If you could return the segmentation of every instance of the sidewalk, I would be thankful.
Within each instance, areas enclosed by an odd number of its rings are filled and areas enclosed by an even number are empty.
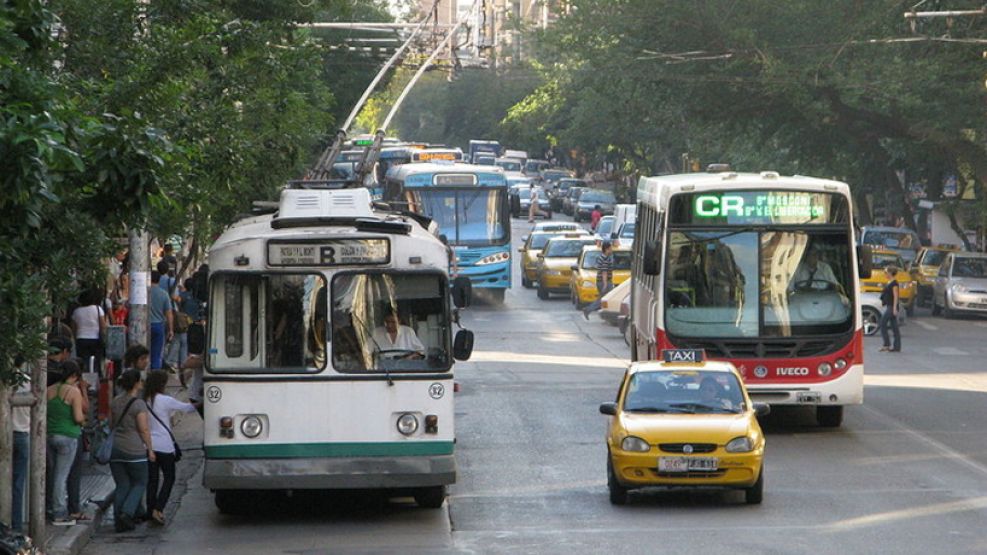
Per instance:
[[[45,553],[49,555],[78,555],[85,547],[100,528],[104,517],[112,521],[112,505],[115,486],[110,471],[109,465],[99,465],[89,458],[93,453],[88,453],[84,464],[80,499],[83,504],[83,510],[90,520],[81,521],[73,526],[58,527],[50,524],[46,527],[47,537]],[[167,390],[168,394],[182,400],[187,400],[187,391],[180,388],[177,376],[172,374]],[[185,438],[179,437],[181,446],[193,447]],[[194,419],[199,421],[199,416],[195,413]]]

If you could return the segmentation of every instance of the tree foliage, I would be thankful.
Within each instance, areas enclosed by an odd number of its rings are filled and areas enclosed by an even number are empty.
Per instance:
[[[945,174],[960,174],[983,184],[987,178],[982,47],[962,40],[982,37],[984,18],[956,19],[948,30],[942,21],[919,22],[914,34],[902,16],[912,3],[893,0],[755,1],[574,0],[572,11],[540,36],[538,55],[548,82],[512,109],[505,122],[519,140],[552,140],[599,155],[616,150],[640,172],[676,172],[680,153],[689,152],[705,161],[727,161],[744,170],[771,168],[784,172],[833,176],[848,180],[857,192],[877,193],[889,199],[893,210],[907,212],[906,195],[895,171],[904,171],[910,180],[928,182],[934,198]],[[974,1],[950,2],[949,9],[980,8]]]

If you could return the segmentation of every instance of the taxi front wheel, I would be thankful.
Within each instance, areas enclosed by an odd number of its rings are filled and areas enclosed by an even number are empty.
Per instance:
[[[628,489],[620,484],[617,480],[610,456],[608,455],[607,467],[608,471],[608,479],[607,481],[609,493],[609,498],[612,505],[625,505],[627,501]]]
[[[760,504],[763,499],[763,493],[764,477],[765,471],[762,465],[758,479],[752,487],[745,489],[745,500],[747,504]]]

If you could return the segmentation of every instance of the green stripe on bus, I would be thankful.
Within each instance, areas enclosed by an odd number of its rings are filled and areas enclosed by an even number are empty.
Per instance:
[[[453,442],[444,441],[432,442],[332,443],[274,444],[248,444],[205,446],[206,457],[215,459],[266,458],[374,457],[411,456],[448,455],[453,454]]]

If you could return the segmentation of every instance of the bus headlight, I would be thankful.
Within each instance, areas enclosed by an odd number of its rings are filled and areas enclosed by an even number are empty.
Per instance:
[[[624,451],[641,452],[646,452],[650,451],[650,445],[642,439],[635,436],[627,436],[622,440],[621,447]]]
[[[241,431],[247,438],[256,438],[263,432],[263,424],[261,419],[254,415],[251,415],[244,418],[240,426]]]
[[[419,426],[419,422],[416,416],[410,413],[405,413],[398,418],[397,423],[397,430],[404,435],[409,436],[415,433]]]
[[[836,370],[842,370],[846,368],[847,366],[847,361],[841,358],[836,360],[834,366]]]
[[[475,265],[487,265],[497,263],[505,262],[509,260],[510,256],[509,252],[505,251],[486,256],[479,260]]]
[[[832,370],[832,366],[829,362],[824,362],[819,365],[817,369],[820,376],[829,376]]]
[[[748,437],[737,437],[728,442],[725,448],[726,452],[737,453],[749,452],[753,450],[753,445],[751,441]]]

